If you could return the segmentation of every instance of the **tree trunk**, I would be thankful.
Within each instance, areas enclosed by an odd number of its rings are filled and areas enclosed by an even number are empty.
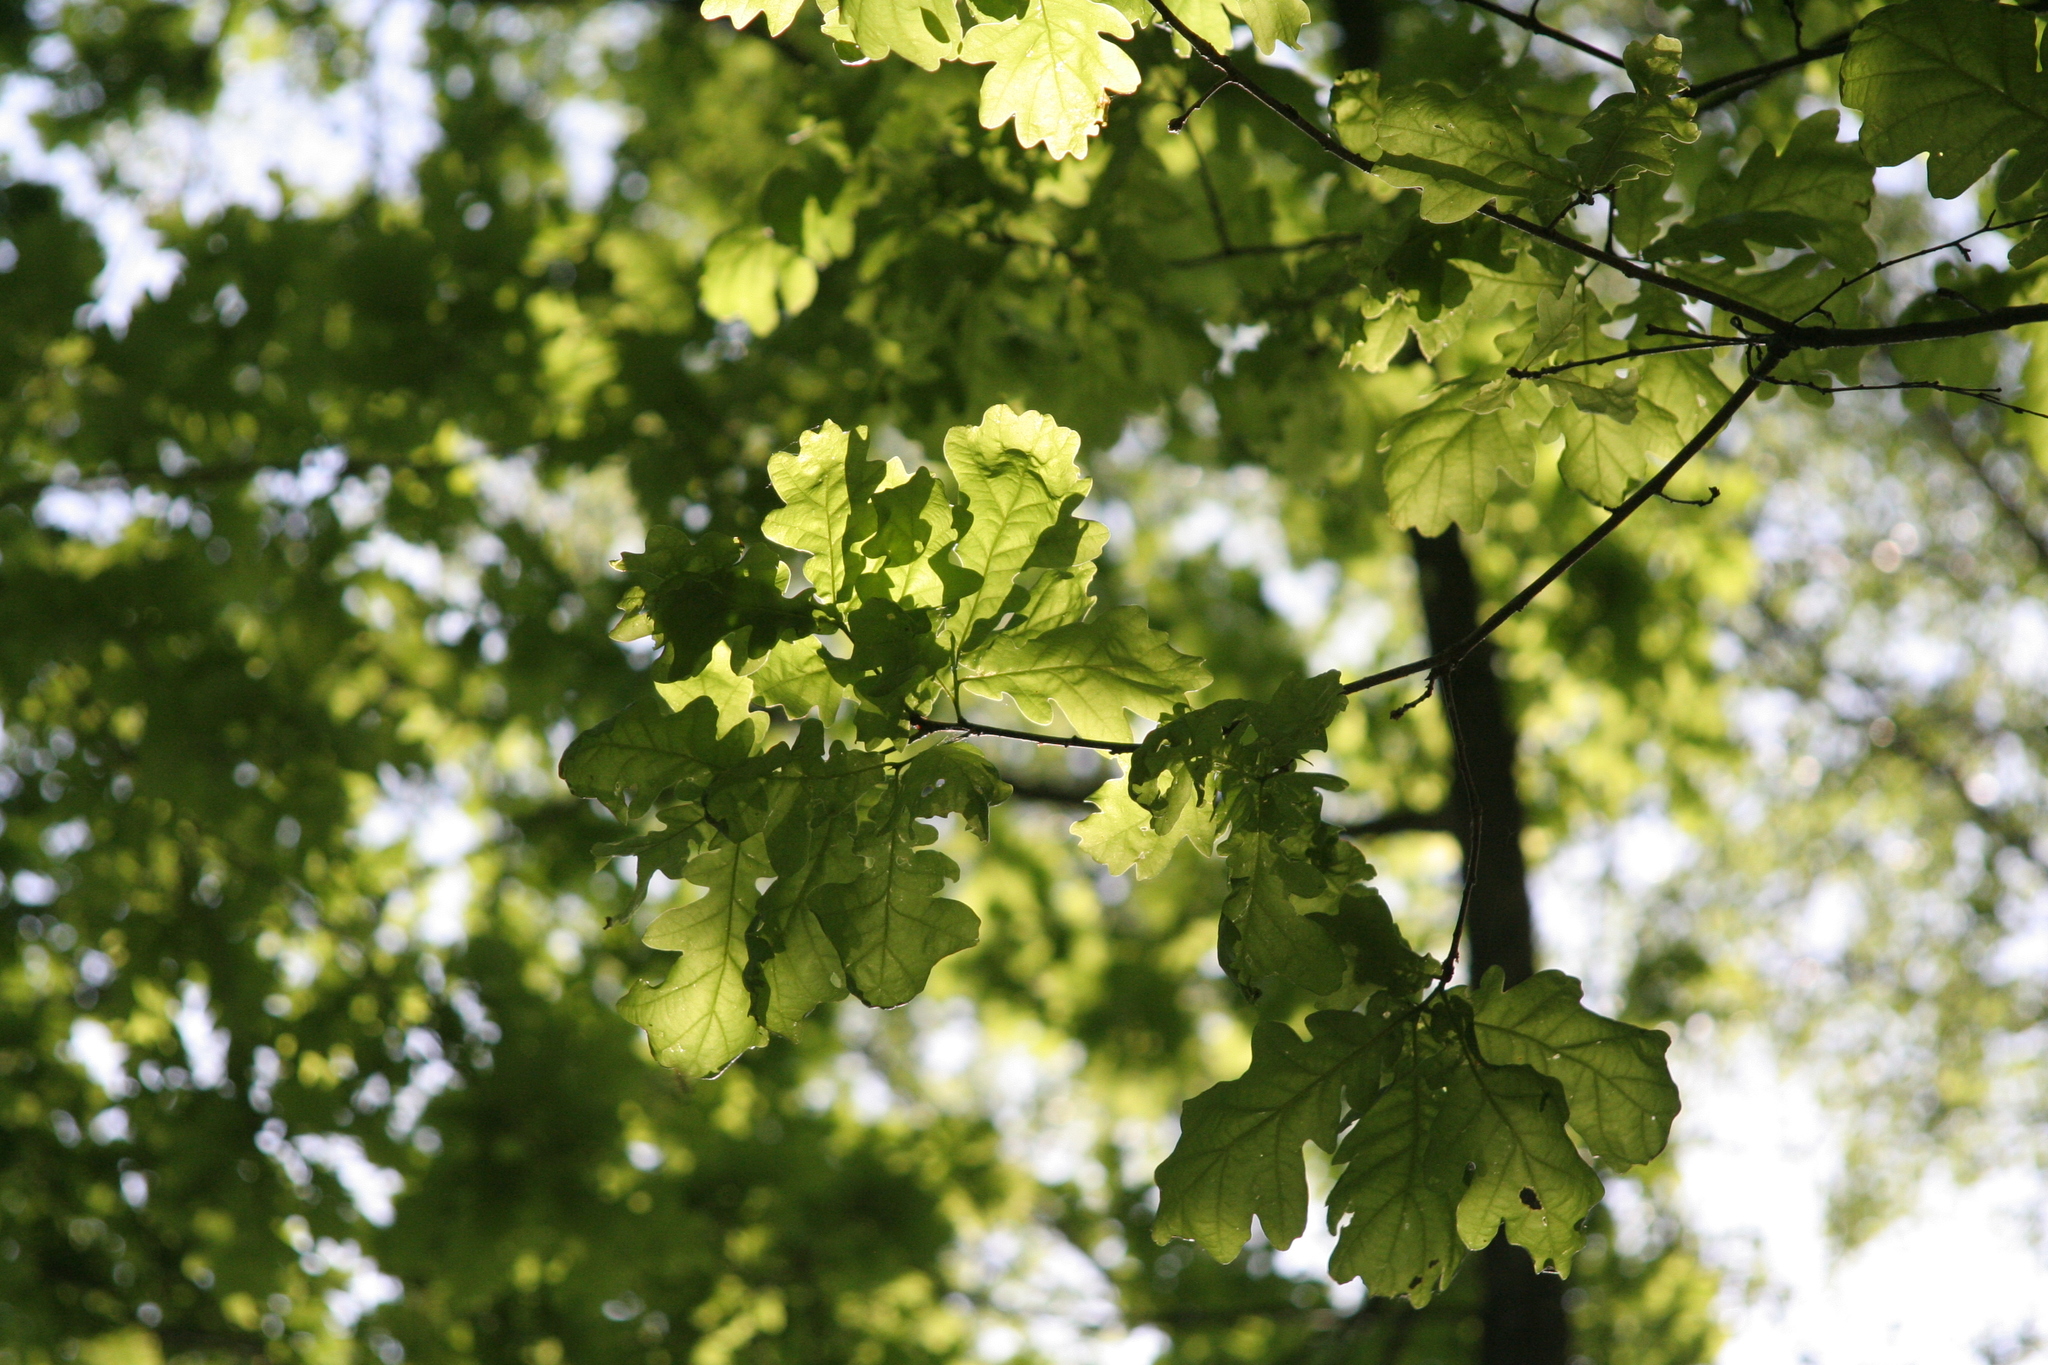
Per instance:
[[[1474,874],[1463,956],[1474,981],[1492,967],[1501,967],[1510,986],[1527,978],[1534,970],[1533,927],[1521,841],[1525,819],[1516,780],[1517,736],[1494,665],[1494,651],[1490,641],[1473,650],[1448,681],[1446,703],[1455,706],[1462,751],[1455,768],[1449,805]],[[1486,1287],[1480,1365],[1566,1365],[1569,1337],[1560,1277],[1535,1273],[1529,1254],[1498,1237],[1480,1256]],[[1410,535],[1432,653],[1471,633],[1479,620],[1477,588],[1456,527],[1435,538]],[[1466,821],[1465,771],[1482,821],[1475,857],[1472,830]]]

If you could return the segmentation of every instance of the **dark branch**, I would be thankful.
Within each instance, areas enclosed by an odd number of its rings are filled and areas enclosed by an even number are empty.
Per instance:
[[[1693,284],[1617,254],[1575,239],[1565,234],[1489,205],[1479,210],[1481,214],[1524,233],[1611,268],[1624,275],[1675,294],[1709,304],[1731,315],[1747,319],[1773,331],[1781,331],[1793,324],[1753,305],[1707,287]]]
[[[1703,112],[1729,102],[1777,75],[1820,59],[1840,55],[1847,50],[1852,29],[1846,29],[1811,47],[1802,47],[1791,56],[1727,74],[1691,87],[1691,93],[1699,111]]]
[[[1651,479],[1625,500],[1589,534],[1458,643],[1430,657],[1373,674],[1346,685],[1344,691],[1350,694],[1425,672],[1434,677],[1456,666],[1469,652],[1517,614],[1652,498],[1659,496],[1675,475],[1714,439],[1763,383],[1784,352],[1773,348],[1696,433]]]
[[[954,732],[972,736],[1014,739],[1036,744],[1072,748],[1080,748],[1113,753],[1134,753],[1140,747],[1134,743],[1049,735],[958,719],[947,721],[936,720],[913,711],[907,717],[915,733],[920,736],[944,732]]]
[[[1461,0],[1466,4],[1497,16],[1527,31],[1563,44],[1616,68],[1625,69],[1624,59],[1535,19],[1532,14],[1517,13],[1491,0]]]
[[[2029,304],[1988,311],[1976,317],[1862,328],[1814,328],[1791,326],[1775,329],[1772,337],[1759,339],[1790,349],[1842,349],[1960,338],[2008,329],[2033,323],[2048,322],[2048,304]]]

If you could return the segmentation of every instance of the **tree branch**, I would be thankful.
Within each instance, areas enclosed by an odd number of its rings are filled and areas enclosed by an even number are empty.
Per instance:
[[[1650,355],[1718,348],[1734,345],[1761,344],[1746,338],[1704,338],[1699,340],[1659,346],[1634,348],[1604,356],[1527,369],[1509,366],[1505,372],[1510,378],[1534,380],[1580,368],[1608,364]]]
[[[1827,394],[1854,392],[1913,390],[1927,390],[1963,396],[2023,415],[2048,419],[2048,414],[2005,401],[1996,396],[1999,390],[1974,388],[1935,381],[1903,381],[1869,384],[1828,385],[1813,381],[1797,379],[1780,379],[1771,382]]]
[[[1518,13],[1490,0],[1461,0],[1465,4],[1497,16],[1527,31],[1563,44],[1616,68],[1625,69],[1624,59],[1537,20],[1532,15]]]
[[[1691,94],[1700,113],[1729,102],[1779,74],[1816,60],[1843,54],[1847,49],[1853,28],[1843,30],[1810,48],[1802,47],[1793,55],[1725,75],[1692,87]]]
[[[944,732],[954,732],[972,736],[1014,739],[1041,745],[1087,749],[1112,753],[1135,753],[1140,746],[1132,743],[1049,735],[999,726],[987,725],[962,719],[940,721],[911,710],[907,717],[914,732],[919,736]]]
[[[1784,351],[1773,348],[1694,435],[1654,476],[1623,502],[1587,536],[1483,622],[1473,632],[1450,647],[1424,659],[1375,673],[1345,685],[1343,691],[1349,695],[1423,672],[1434,677],[1455,667],[1467,654],[1531,602],[1652,498],[1657,497],[1682,468],[1712,441],[1764,382]]]
[[[1953,239],[1882,261],[1842,281],[1818,302],[1794,319],[1796,323],[1825,310],[1827,304],[1844,291],[1865,279],[1905,262],[1952,248],[1960,250],[1966,260],[1971,259],[1969,251],[1963,244],[1976,237],[1989,232],[2028,226],[2048,219],[2048,212],[2001,223],[1988,218],[1982,227]]]
[[[1855,348],[1967,337],[2034,323],[2048,322],[2048,304],[2028,304],[1987,311],[1975,317],[1861,328],[1812,328],[1789,325],[1774,329],[1771,336],[1757,338],[1758,342],[1784,346],[1787,350]]]

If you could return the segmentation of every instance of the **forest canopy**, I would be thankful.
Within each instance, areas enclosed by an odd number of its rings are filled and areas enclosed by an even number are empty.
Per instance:
[[[327,1361],[1357,1360],[1708,1361],[1719,1351],[1742,1271],[1683,1217],[1691,1085],[1758,1038],[1841,1116],[1827,1231],[1845,1249],[1878,1234],[1931,1174],[1963,1182],[2040,1157],[2047,526],[2048,52],[2036,7],[1974,0],[1500,6],[1475,0],[857,0],[805,5],[70,2],[20,8],[0,34],[0,295],[7,467],[0,474],[0,892],[13,926],[0,967],[0,1365]]]

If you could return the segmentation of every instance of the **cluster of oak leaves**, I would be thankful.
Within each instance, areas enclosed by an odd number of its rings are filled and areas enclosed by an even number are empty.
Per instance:
[[[1130,608],[1098,608],[1090,584],[1106,530],[1079,517],[1078,438],[1046,416],[997,407],[944,442],[949,482],[869,457],[864,433],[826,424],[769,466],[784,507],[764,523],[767,540],[808,557],[796,593],[781,550],[665,529],[621,563],[632,582],[620,638],[655,637],[659,695],[582,735],[564,756],[563,777],[637,832],[599,851],[637,857],[642,895],[656,870],[702,889],[652,922],[647,943],[680,954],[664,982],[636,986],[620,1005],[670,1066],[704,1075],[847,993],[880,1008],[907,1002],[939,959],[976,942],[977,917],[941,892],[959,869],[931,846],[941,816],[985,837],[988,809],[1010,794],[989,760],[949,728],[966,693],[1010,704],[1040,726],[1058,709],[1077,735],[1128,750],[1076,835],[1112,872],[1156,870],[1184,839],[1227,863],[1218,960],[1241,983],[1279,975],[1329,1005],[1294,1029],[1261,1023],[1248,1072],[1187,1104],[1178,1148],[1160,1168],[1157,1232],[1234,1256],[1256,1216],[1277,1247],[1301,1234],[1307,1214],[1304,1141],[1333,1153],[1333,1276],[1423,1303],[1499,1231],[1562,1273],[1584,1240],[1579,1224],[1603,1190],[1587,1155],[1621,1168],[1659,1153],[1679,1103],[1663,1059],[1667,1038],[1584,1010],[1576,981],[1548,971],[1505,991],[1497,975],[1460,989],[1403,941],[1358,854],[1319,818],[1327,776],[1300,770],[1344,700],[1334,674],[1300,682],[1269,701],[1187,706],[1209,676]],[[1502,475],[1526,483],[1539,448],[1557,448],[1563,480],[1595,503],[1613,505],[1730,397],[1704,348],[1620,355],[1621,338],[1699,332],[1672,291],[1606,289],[1581,258],[1502,215],[1556,224],[1576,205],[1604,200],[1611,244],[1759,318],[1858,323],[1880,262],[1867,230],[1874,168],[1928,153],[1931,192],[1958,196],[2005,158],[1994,193],[2004,215],[2034,224],[2010,251],[2013,269],[2048,255],[2048,75],[2035,66],[2032,16],[1978,0],[1909,0],[1873,11],[1849,39],[1841,96],[1863,116],[1858,143],[1837,142],[1837,114],[1821,111],[1744,163],[1688,175],[1689,203],[1668,200],[1679,154],[1699,136],[1675,39],[1630,43],[1624,59],[1631,85],[1579,119],[1560,155],[1545,151],[1504,92],[1344,76],[1328,101],[1334,136],[1388,188],[1419,190],[1420,230],[1362,271],[1363,328],[1344,363],[1378,373],[1413,341],[1427,360],[1480,326],[1503,359],[1445,384],[1386,432],[1384,471],[1394,521],[1428,533],[1478,522]],[[1136,89],[1138,68],[1113,41],[1164,15],[1142,0],[974,0],[965,30],[957,4],[840,0],[822,18],[848,59],[985,62],[980,119],[1056,156],[1085,156],[1110,95]],[[1227,52],[1233,16],[1265,51],[1295,40],[1310,14],[1302,0],[1182,0],[1177,27]],[[1864,352],[1842,347],[1780,353],[1771,382],[1853,382]],[[705,0],[704,14],[784,30],[803,0]],[[1890,346],[1889,361],[1909,379],[1967,360],[1959,342]],[[1932,294],[1904,310],[1906,323],[1953,305]],[[1130,713],[1157,723],[1131,747]]]
[[[777,551],[663,529],[621,563],[632,582],[620,635],[659,641],[654,698],[582,734],[563,757],[564,779],[642,831],[600,851],[637,857],[642,892],[656,870],[703,889],[654,920],[645,941],[680,954],[663,983],[637,985],[620,1004],[668,1065],[703,1076],[848,992],[878,1008],[912,999],[938,960],[977,941],[974,912],[941,893],[959,869],[931,845],[942,815],[985,837],[989,807],[1010,794],[988,758],[935,725],[968,693],[1008,701],[1040,725],[1058,708],[1083,737],[1129,742],[1129,712],[1157,722],[1076,829],[1081,846],[1115,872],[1156,870],[1184,838],[1227,861],[1218,957],[1241,982],[1280,975],[1333,1006],[1309,1016],[1307,1039],[1279,1022],[1259,1026],[1249,1071],[1188,1104],[1179,1147],[1160,1170],[1159,1236],[1190,1236],[1221,1258],[1236,1254],[1256,1213],[1269,1240],[1284,1247],[1303,1231],[1308,1202],[1301,1144],[1314,1139],[1344,1166],[1328,1206],[1343,1224],[1332,1273],[1423,1302],[1502,1226],[1539,1261],[1567,1270],[1602,1185],[1580,1150],[1622,1165],[1661,1151],[1679,1101],[1662,1060],[1667,1038],[1586,1011],[1574,980],[1550,971],[1505,992],[1495,977],[1470,990],[1437,985],[1437,963],[1410,950],[1369,882],[1371,868],[1320,816],[1321,792],[1338,780],[1298,769],[1344,701],[1333,673],[1298,683],[1266,703],[1186,704],[1209,676],[1131,608],[1099,608],[1090,586],[1106,529],[1074,514],[1089,486],[1075,465],[1079,437],[1044,415],[996,407],[944,443],[953,484],[869,457],[865,433],[825,425],[769,464],[783,507],[764,522],[768,540],[804,555],[806,586],[794,593]]]

